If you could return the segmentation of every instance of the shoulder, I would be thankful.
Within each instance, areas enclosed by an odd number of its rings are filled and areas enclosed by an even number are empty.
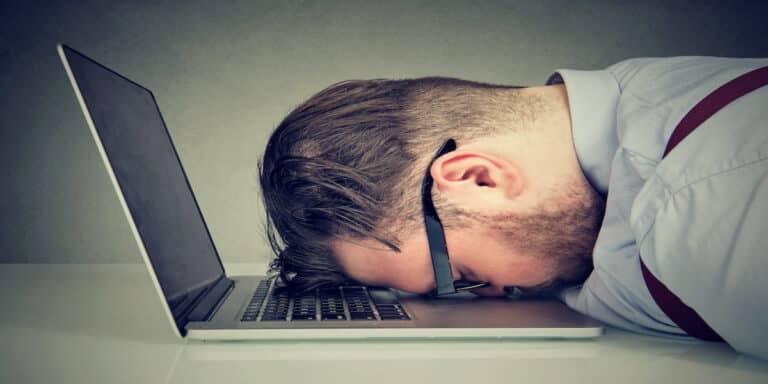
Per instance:
[[[679,122],[693,106],[722,85],[747,72],[768,64],[768,59],[743,59],[687,56],[667,58],[645,58],[625,60],[606,69],[616,78],[620,93],[616,109],[616,129],[621,148],[628,157],[630,162],[637,165],[637,171],[647,178],[652,170],[661,160],[666,143]]]
[[[692,82],[711,80],[716,83],[723,78],[727,78],[729,73],[756,68],[761,66],[768,65],[768,58],[735,58],[700,56],[679,56],[675,57],[653,58],[635,58],[624,60],[610,66],[606,70],[614,76],[623,92],[630,88],[638,91],[655,89],[678,85],[684,88]]]
[[[768,248],[768,238],[763,233],[768,223],[768,136],[765,123],[768,119],[768,87],[763,87],[732,102],[704,122],[666,157],[659,161],[634,201],[630,221],[637,240],[641,257],[651,272],[688,305],[693,308],[732,345],[740,350],[749,351],[754,343],[754,330],[768,321],[768,315],[760,312],[768,303],[768,297],[762,293],[766,287],[764,277],[768,272],[768,263],[764,257],[764,250]],[[717,84],[718,86],[745,72],[741,67],[740,72]],[[672,120],[674,126],[681,116]],[[735,315],[742,319],[735,323]]]

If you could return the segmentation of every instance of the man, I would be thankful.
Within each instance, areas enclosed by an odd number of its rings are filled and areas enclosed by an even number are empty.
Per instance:
[[[432,292],[436,284],[424,225],[420,189],[427,173],[435,181],[431,196],[443,224],[453,279],[487,283],[473,292],[483,295],[504,295],[512,286],[533,294],[556,293],[568,306],[615,326],[641,333],[689,338],[674,309],[670,312],[652,285],[659,282],[692,309],[702,326],[740,351],[768,358],[768,283],[768,238],[762,234],[768,223],[768,86],[749,91],[712,114],[668,154],[664,152],[677,126],[690,110],[720,86],[767,64],[767,59],[680,58],[627,60],[600,71],[560,70],[550,77],[547,86],[520,88],[441,78],[341,82],[322,91],[292,111],[271,136],[260,168],[270,239],[277,256],[273,265],[290,285],[300,290],[351,280],[420,293]],[[458,144],[455,150],[433,156],[450,138]]]

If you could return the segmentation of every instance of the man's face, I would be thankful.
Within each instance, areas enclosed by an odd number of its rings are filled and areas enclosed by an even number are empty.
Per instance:
[[[472,292],[483,295],[503,295],[505,286],[517,286],[530,287],[539,285],[554,278],[554,270],[546,261],[520,257],[512,257],[509,250],[503,242],[495,241],[489,236],[473,231],[449,231],[447,233],[451,267],[455,280],[464,280],[490,283],[489,287],[477,289]],[[428,293],[436,287],[431,260],[425,235],[414,235],[402,242],[401,252],[394,251],[373,240],[363,240],[337,241],[333,246],[338,260],[347,274],[354,279],[368,285],[384,286],[416,293]]]

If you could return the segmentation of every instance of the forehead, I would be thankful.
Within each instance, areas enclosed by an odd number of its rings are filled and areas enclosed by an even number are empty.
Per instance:
[[[412,292],[427,292],[434,288],[434,277],[428,253],[428,247],[425,236],[423,238],[415,237],[406,239],[401,245],[401,252],[397,252],[374,240],[367,239],[357,240],[353,239],[337,240],[331,244],[335,255],[342,268],[348,276],[364,284],[390,287]]]

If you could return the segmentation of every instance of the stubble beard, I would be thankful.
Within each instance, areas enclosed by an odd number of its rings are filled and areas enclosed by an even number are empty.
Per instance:
[[[440,199],[440,210],[450,217],[447,227],[478,225],[487,229],[507,245],[511,253],[537,259],[552,267],[552,278],[534,287],[522,288],[522,296],[549,296],[559,291],[562,287],[581,283],[587,278],[593,269],[592,254],[605,212],[605,200],[584,178],[578,178],[544,197],[537,206],[525,213],[479,214],[460,209]]]
[[[598,194],[586,180],[578,180],[567,185],[541,201],[531,214],[504,214],[494,215],[492,227],[515,252],[544,261],[553,268],[552,279],[527,291],[534,293],[549,293],[562,286],[582,283],[593,270],[592,254],[603,220],[605,209],[605,198]]]

